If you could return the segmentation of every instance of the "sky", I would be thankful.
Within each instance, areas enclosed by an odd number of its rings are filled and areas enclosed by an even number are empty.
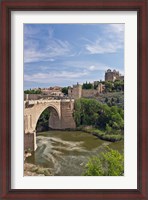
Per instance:
[[[109,69],[113,70],[114,69],[118,70],[124,76],[124,24],[24,24],[24,89],[36,88],[41,87],[60,86],[62,87],[67,86],[71,86],[77,83],[90,82],[104,80],[105,71]]]

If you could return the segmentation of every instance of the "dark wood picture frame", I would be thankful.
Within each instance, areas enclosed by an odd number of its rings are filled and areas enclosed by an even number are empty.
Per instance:
[[[89,200],[97,199],[136,199],[138,200],[143,199],[148,199],[148,159],[147,114],[147,94],[148,96],[147,87],[147,76],[148,72],[147,70],[148,64],[147,60],[148,56],[148,45],[147,41],[148,29],[147,27],[148,23],[148,0],[70,0],[6,0],[1,0],[0,5],[1,23],[0,30],[0,59],[1,63],[0,72],[0,89],[1,93],[0,98],[0,107],[1,111],[0,124],[0,156],[1,160],[0,165],[0,199],[53,199],[91,199]],[[138,53],[137,57],[138,65],[137,102],[138,102],[137,109],[138,107],[137,122],[138,126],[137,128],[138,132],[137,139],[138,137],[137,150],[138,160],[137,167],[138,171],[137,172],[138,177],[137,181],[138,189],[125,189],[119,190],[115,189],[111,190],[106,189],[96,190],[97,189],[83,190],[79,189],[61,190],[57,189],[53,190],[37,190],[31,189],[27,190],[23,189],[11,189],[11,116],[11,45],[11,10],[21,11],[33,11],[40,10],[44,11],[46,10],[59,11],[61,10],[66,11],[71,10],[80,11],[84,10],[91,11],[137,11],[138,15],[138,28],[137,32],[138,38],[137,42],[138,48]]]

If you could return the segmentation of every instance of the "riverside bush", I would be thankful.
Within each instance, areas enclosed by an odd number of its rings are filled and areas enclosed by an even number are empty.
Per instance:
[[[75,106],[74,117],[77,127],[82,127],[81,131],[82,130],[84,130],[84,131],[95,135],[102,139],[110,141],[118,141],[122,139],[123,138],[124,126],[124,113],[123,109],[116,106],[109,107],[108,105],[105,105],[101,103],[94,99],[89,99],[81,98],[75,101]]]
[[[102,130],[106,130],[106,131],[110,132],[113,130],[123,130],[124,128],[124,112],[122,108],[117,108],[119,107],[115,106],[110,107],[101,103],[94,99],[89,99],[81,98],[75,101],[75,105],[74,118],[78,127],[81,126],[94,126]]]
[[[87,127],[87,130],[84,126],[81,130],[85,131],[86,132],[94,135],[100,138],[100,139],[109,141],[114,142],[119,141],[123,139],[123,136],[120,131],[114,133],[116,134],[111,133],[113,134],[110,133],[109,135],[107,132],[104,132],[100,130],[94,128],[90,128],[88,129]]]
[[[124,173],[124,158],[123,154],[120,153],[116,150],[114,150],[108,147],[106,147],[106,152],[101,153],[99,156],[97,156],[90,158],[88,162],[85,167],[85,171],[83,175],[86,176],[122,176]]]

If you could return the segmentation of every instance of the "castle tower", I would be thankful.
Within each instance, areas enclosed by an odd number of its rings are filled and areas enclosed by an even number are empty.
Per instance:
[[[97,89],[98,93],[102,93],[104,90],[104,85],[101,83],[99,83]]]
[[[68,96],[72,98],[77,99],[82,97],[82,85],[81,85],[77,83],[77,85],[73,85],[73,88],[70,87],[68,90]]]
[[[114,81],[119,79],[119,75],[120,76],[118,71],[114,70],[112,72],[109,68],[105,73],[105,81],[110,81],[114,82]]]

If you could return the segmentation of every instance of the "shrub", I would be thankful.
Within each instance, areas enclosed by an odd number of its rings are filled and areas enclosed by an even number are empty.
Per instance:
[[[100,158],[99,160],[98,157],[93,157],[93,159],[92,157],[86,165],[86,169],[88,170],[85,171],[84,176],[103,176],[104,174],[104,172],[102,166]]]
[[[122,176],[124,173],[124,158],[123,154],[121,154],[116,150],[111,149],[108,147],[106,147],[106,152],[102,153],[97,157],[96,156],[89,159],[89,160],[85,167],[86,170],[83,175],[86,176]]]

